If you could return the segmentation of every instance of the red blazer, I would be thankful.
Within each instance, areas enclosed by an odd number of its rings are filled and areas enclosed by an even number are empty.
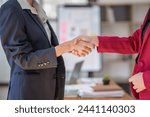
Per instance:
[[[99,36],[99,43],[98,52],[108,52],[112,53],[129,54],[133,54],[137,53],[139,54],[139,58],[137,63],[136,63],[134,68],[133,75],[139,73],[139,72],[143,72],[143,77],[146,88],[145,90],[139,93],[136,93],[134,89],[132,84],[129,86],[131,86],[131,90],[136,99],[148,100],[149,99],[150,101],[150,24],[148,27],[146,31],[142,42],[141,36],[142,30],[142,29],[147,19],[148,15],[149,14],[147,14],[144,21],[142,25],[139,29],[134,32],[132,36],[126,37],[108,36]]]

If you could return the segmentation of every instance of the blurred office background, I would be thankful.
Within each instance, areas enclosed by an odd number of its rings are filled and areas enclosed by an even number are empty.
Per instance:
[[[99,14],[97,14],[101,17],[100,24],[100,34],[103,35],[110,35],[127,36],[131,35],[142,23],[146,14],[147,11],[150,6],[150,0],[39,0],[46,12],[49,18],[51,24],[55,31],[57,35],[59,35],[58,30],[58,20],[59,22],[58,6],[66,4],[73,5],[85,5],[89,4],[98,6],[101,9]],[[104,53],[106,54],[103,54],[99,55],[100,62],[99,63],[101,67],[98,69],[94,71],[84,71],[84,69],[81,73],[81,77],[102,77],[106,74],[107,74],[115,81],[126,90],[126,92],[130,93],[129,89],[128,78],[131,76],[135,59],[137,55],[127,55]],[[2,49],[0,44],[0,99],[6,99],[7,92],[8,88],[7,86],[9,82],[9,67]],[[0,6],[6,1],[8,0],[0,0]],[[66,72],[69,74],[71,71]],[[94,26],[97,27],[97,25]]]

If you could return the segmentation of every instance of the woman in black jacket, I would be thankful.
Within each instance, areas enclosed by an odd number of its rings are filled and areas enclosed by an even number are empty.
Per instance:
[[[2,45],[6,55],[9,64],[11,69],[10,80],[9,86],[8,99],[15,100],[46,100],[63,99],[64,95],[65,70],[64,62],[61,55],[67,52],[78,51],[78,56],[84,56],[88,54],[94,46],[83,41],[77,42],[76,39],[69,41],[59,45],[57,38],[51,26],[45,13],[38,3],[34,0],[10,0],[4,4],[0,9],[0,34]]]

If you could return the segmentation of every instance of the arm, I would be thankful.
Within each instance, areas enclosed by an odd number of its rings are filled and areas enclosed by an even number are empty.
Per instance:
[[[47,68],[57,67],[57,60],[56,55],[55,48],[51,48],[40,50],[35,51],[32,47],[31,43],[30,43],[28,38],[26,34],[25,33],[24,23],[24,19],[22,15],[18,9],[9,5],[8,5],[6,6],[5,6],[0,9],[0,32],[2,45],[8,57],[9,58],[13,59],[14,62],[23,69],[28,70],[44,69]]]
[[[3,8],[0,9],[0,32],[2,44],[5,51],[8,57],[9,58],[13,59],[14,62],[23,69],[26,70],[30,70],[43,69],[57,67],[57,57],[58,57],[67,52],[69,52],[73,50],[74,49],[78,49],[78,52],[79,50],[81,56],[83,56],[90,52],[92,47],[92,45],[86,43],[86,45],[83,43],[77,44],[79,45],[74,45],[74,40],[66,42],[55,47],[45,49],[37,50],[35,51],[32,47],[31,43],[30,43],[28,38],[25,32],[25,24],[24,19],[21,13],[14,7],[7,6],[8,8],[5,7],[3,11]],[[86,48],[89,47],[88,49]]]
[[[98,39],[99,41],[98,52],[109,52],[116,53],[127,54],[131,54],[138,53],[139,50],[141,45],[140,44],[141,39],[140,37],[141,29],[139,29],[135,32],[134,32],[132,36],[126,37],[109,36],[99,36]]]
[[[93,36],[80,36],[79,35],[78,40],[86,41],[95,45],[96,47],[97,45],[97,51],[100,52],[107,52],[116,53],[127,54],[131,54],[138,53],[139,50],[141,46],[141,39],[140,37],[141,29],[138,29],[138,30],[134,32],[132,36],[126,37],[109,36],[97,36],[99,37]]]

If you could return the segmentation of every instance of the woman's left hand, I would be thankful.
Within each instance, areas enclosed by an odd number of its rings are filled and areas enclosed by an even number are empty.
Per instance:
[[[143,73],[139,73],[137,74],[136,74],[130,78],[129,77],[129,82],[133,84],[133,89],[136,90],[137,94],[138,93],[146,89],[143,78]]]

